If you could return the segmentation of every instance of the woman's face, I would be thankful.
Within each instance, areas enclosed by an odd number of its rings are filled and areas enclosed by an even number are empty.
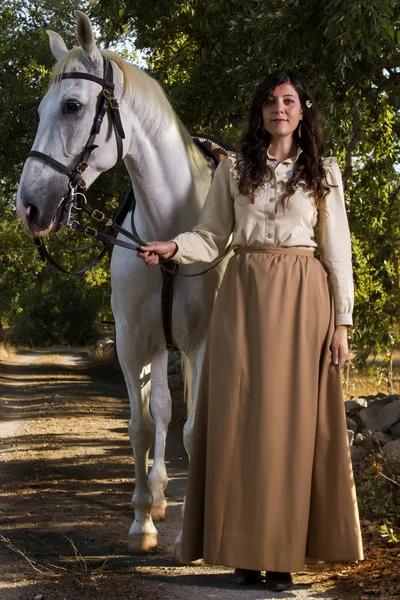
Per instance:
[[[275,88],[275,89],[262,105],[262,117],[265,130],[271,135],[272,139],[281,137],[292,136],[302,118],[303,113],[298,93],[294,87],[289,83],[283,83]]]

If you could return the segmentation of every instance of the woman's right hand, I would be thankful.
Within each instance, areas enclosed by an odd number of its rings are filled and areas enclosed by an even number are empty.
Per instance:
[[[137,252],[137,257],[141,258],[145,263],[147,265],[152,266],[156,266],[159,262],[159,257],[166,259],[170,258],[174,256],[177,250],[177,244],[173,241],[161,242],[155,241],[147,243],[145,246],[140,246]]]

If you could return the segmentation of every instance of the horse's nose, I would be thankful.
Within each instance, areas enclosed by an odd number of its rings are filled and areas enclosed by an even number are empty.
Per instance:
[[[21,216],[23,216],[28,224],[35,220],[36,217],[37,219],[38,214],[38,210],[34,205],[29,203],[28,205],[22,204],[20,208],[19,212]]]
[[[28,204],[25,208],[25,216],[28,226],[36,225],[39,220],[39,211],[37,207],[31,204]]]
[[[24,202],[20,197],[16,204],[16,209],[18,214],[24,223],[26,227],[30,230],[37,225],[40,218],[39,209],[31,202],[27,198]]]

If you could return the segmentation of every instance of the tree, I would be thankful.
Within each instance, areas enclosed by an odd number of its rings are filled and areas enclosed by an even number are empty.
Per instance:
[[[13,210],[14,199],[23,164],[33,141],[38,124],[37,109],[48,85],[54,60],[51,54],[46,29],[60,31],[70,48],[75,44],[75,21],[71,16],[76,8],[88,10],[89,2],[39,0],[29,3],[23,0],[4,0],[0,8],[0,83],[2,92],[0,98],[0,322],[8,322],[15,327],[15,332],[20,342],[34,341],[41,344],[57,341],[74,343],[87,341],[92,338],[104,293],[109,293],[109,270],[106,258],[98,268],[77,281],[59,276],[52,267],[46,266],[41,262],[32,240],[23,233],[20,221]],[[93,197],[99,196],[99,204],[110,212],[115,208],[119,194],[126,184],[126,178],[113,172],[105,177],[108,182],[104,186],[104,177],[94,188]],[[87,255],[78,258],[50,243],[60,262],[67,268],[81,266],[90,260]],[[49,317],[53,322],[51,327],[47,327]],[[114,192],[104,193],[103,188]]]
[[[400,41],[398,0],[351,0],[346,3],[336,0],[253,0],[245,3],[234,0],[155,0],[151,4],[132,0],[96,0],[85,2],[38,0],[34,4],[20,0],[4,0],[1,9],[0,75],[3,93],[0,103],[0,176],[5,201],[10,202],[36,127],[35,111],[47,83],[52,61],[44,31],[49,27],[62,33],[68,44],[73,43],[75,25],[71,10],[78,7],[89,13],[104,46],[123,43],[125,56],[133,56],[139,50],[145,54],[148,71],[162,83],[184,123],[189,129],[211,133],[233,143],[239,142],[247,114],[247,108],[255,88],[266,72],[287,65],[306,74],[322,111],[329,154],[337,155],[344,175],[349,216],[353,237],[356,295],[355,329],[352,341],[362,358],[375,349],[389,351],[397,341],[399,314],[397,266],[400,235],[398,212],[399,172],[395,165],[399,163],[400,106]],[[102,194],[105,180],[107,189],[120,190],[127,181],[112,173],[102,176],[97,188],[100,204],[115,205],[115,198]]]
[[[199,126],[223,131],[224,126],[239,124],[247,117],[247,107],[255,87],[265,73],[286,64],[307,74],[327,118],[338,116],[328,128],[336,133],[335,123],[339,123],[342,107],[363,99],[366,95],[375,97],[377,88],[391,93],[391,106],[399,106],[399,93],[396,87],[399,77],[395,70],[400,66],[399,4],[390,0],[354,0],[350,2],[303,0],[254,0],[244,3],[237,0],[196,0],[189,2],[175,0],[157,0],[149,5],[133,0],[99,0],[91,12],[99,19],[106,42],[119,36],[125,39],[130,32],[130,41],[147,54],[149,66],[167,87],[179,112],[188,126]]]
[[[389,352],[398,342],[399,301],[396,262],[399,255],[400,225],[398,212],[399,172],[395,166],[399,162],[400,106],[400,48],[399,2],[390,0],[351,0],[345,3],[337,0],[253,0],[245,3],[234,0],[157,0],[149,6],[135,0],[100,0],[91,11],[99,21],[106,42],[116,38],[124,38],[146,53],[149,68],[166,88],[184,123],[192,129],[211,133],[234,143],[239,142],[249,103],[256,86],[267,72],[285,66],[295,68],[307,76],[322,111],[329,154],[338,155],[344,176],[350,224],[353,235],[356,305],[353,345],[362,361],[373,350]]]

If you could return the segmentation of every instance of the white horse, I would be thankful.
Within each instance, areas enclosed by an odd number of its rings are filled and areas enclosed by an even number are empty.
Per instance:
[[[71,169],[75,168],[87,141],[96,110],[100,88],[96,81],[79,78],[62,80],[60,75],[67,72],[87,73],[103,78],[103,56],[111,62],[115,87],[114,96],[119,99],[121,119],[125,133],[122,155],[132,181],[137,203],[135,222],[140,237],[145,240],[170,239],[180,232],[190,230],[196,223],[211,181],[211,173],[206,161],[179,120],[159,85],[145,73],[109,51],[101,51],[97,48],[89,18],[76,10],[78,47],[69,51],[59,34],[49,31],[50,49],[57,60],[51,85],[39,108],[40,122],[32,150],[48,155]],[[171,415],[171,401],[167,381],[167,358],[160,306],[162,279],[160,270],[146,267],[131,250],[114,247],[111,261],[112,303],[116,326],[117,351],[126,382],[131,406],[129,433],[135,461],[136,486],[132,500],[135,511],[135,519],[129,532],[128,545],[132,552],[146,552],[157,549],[157,532],[152,519],[164,518],[166,506],[164,491],[168,481],[164,459],[167,430]],[[172,319],[172,334],[175,345],[183,351],[190,376],[192,406],[184,431],[185,449],[190,454],[193,418],[210,314],[225,266],[223,262],[205,276],[175,279]],[[30,156],[25,163],[17,194],[17,210],[27,231],[39,236],[51,232],[60,218],[60,201],[68,191],[68,176],[38,156]],[[103,172],[115,165],[118,155],[111,117],[108,112],[84,174],[87,187]],[[154,441],[154,460],[152,469],[148,475],[148,452]],[[183,272],[192,273],[201,268],[186,266]],[[122,225],[130,231],[130,214]]]

